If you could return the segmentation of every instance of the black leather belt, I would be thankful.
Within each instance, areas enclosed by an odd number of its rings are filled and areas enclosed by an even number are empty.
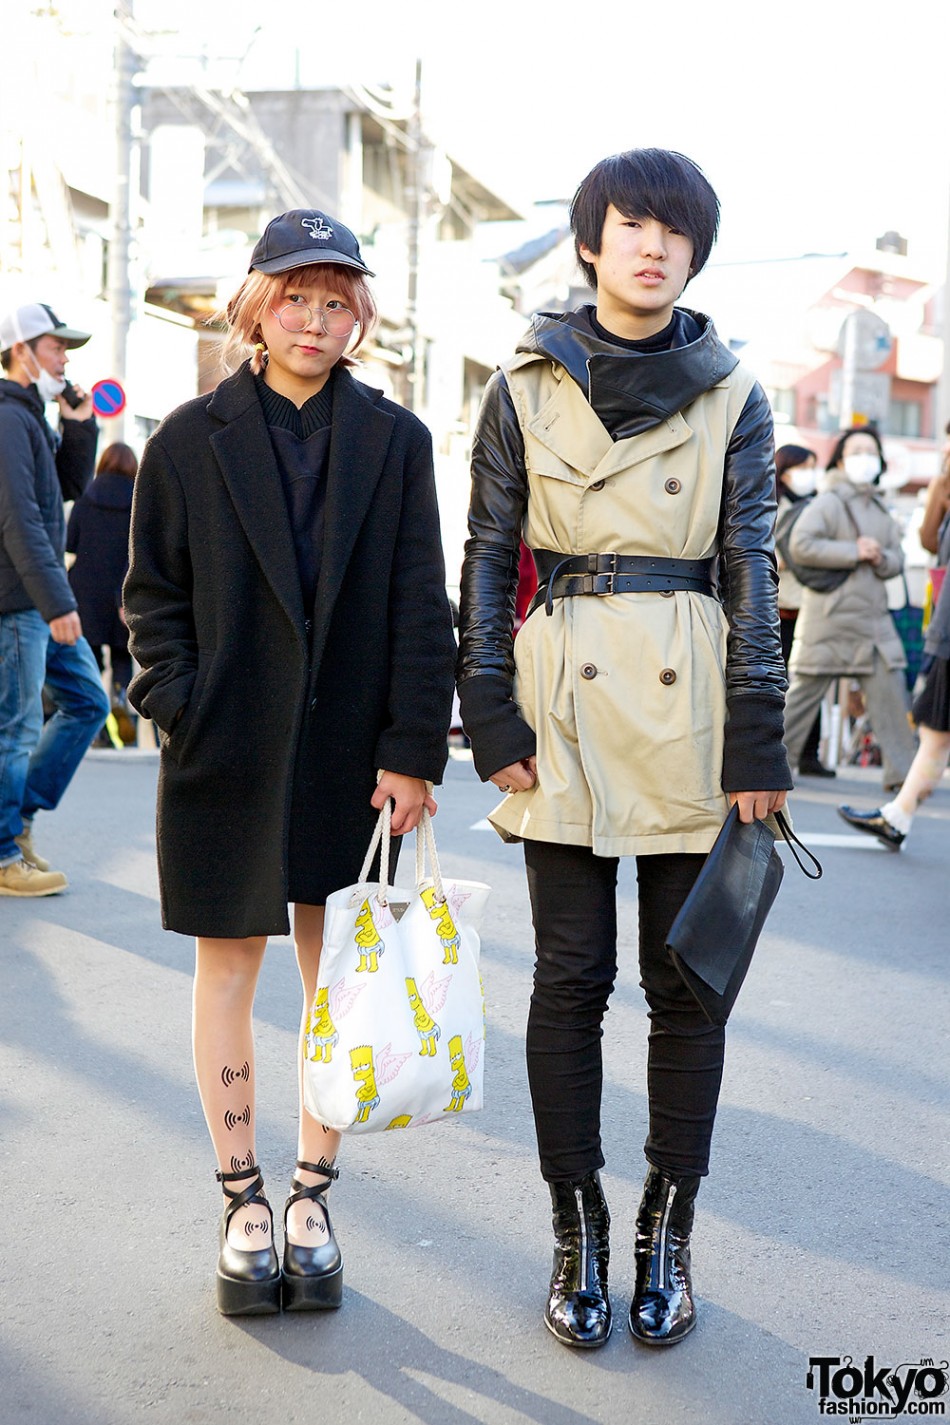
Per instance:
[[[547,615],[552,615],[554,598],[582,595],[609,596],[617,593],[690,591],[712,596],[715,592],[712,580],[714,559],[696,560],[600,553],[566,556],[555,551],[535,550],[533,554],[539,578],[539,587],[529,606],[526,617],[544,602]]]

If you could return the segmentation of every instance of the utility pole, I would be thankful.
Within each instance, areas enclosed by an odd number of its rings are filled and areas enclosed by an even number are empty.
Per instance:
[[[941,374],[937,390],[937,405],[934,434],[938,443],[942,443],[946,426],[950,418],[950,201],[948,201],[948,224],[946,250],[946,262],[942,303],[942,326],[943,358]],[[950,183],[948,183],[948,199],[950,199]]]
[[[127,368],[128,333],[132,318],[132,293],[130,277],[131,223],[132,117],[135,104],[134,78],[138,59],[129,42],[126,21],[132,20],[133,0],[117,0],[115,12],[115,79],[113,93],[114,146],[114,186],[110,212],[110,236],[107,270],[108,299],[112,318],[111,367],[109,374],[125,385]],[[124,440],[125,415],[112,418],[110,432],[114,440]]]
[[[422,370],[418,357],[418,347],[420,338],[418,320],[418,291],[420,236],[423,213],[424,192],[421,97],[422,87],[422,58],[416,58],[413,103],[409,126],[410,147],[407,156],[409,179],[407,194],[409,208],[407,312],[408,356],[405,369],[406,389],[406,404],[411,411],[417,412],[422,404],[420,385]]]

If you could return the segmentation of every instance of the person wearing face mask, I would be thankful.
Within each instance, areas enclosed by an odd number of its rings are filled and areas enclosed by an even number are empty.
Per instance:
[[[68,353],[89,341],[89,334],[70,328],[44,303],[22,305],[0,319],[0,608],[0,896],[36,897],[57,894],[68,881],[36,852],[32,839],[32,819],[38,809],[54,810],[110,709],[96,663],[84,638],[74,596],[64,567],[65,527],[63,500],[79,497],[93,475],[98,431],[90,397],[75,387],[75,406],[63,398]],[[45,405],[55,399],[60,408],[61,429],[55,433],[45,419]],[[56,709],[44,726],[43,688]]]
[[[900,531],[876,489],[886,465],[879,436],[866,426],[841,433],[826,467],[829,488],[813,500],[794,525],[790,542],[792,556],[805,565],[849,571],[843,583],[828,593],[804,587],[789,665],[791,680],[785,715],[785,744],[791,766],[799,765],[804,743],[826,690],[834,678],[849,676],[859,681],[882,758],[885,791],[901,786],[914,758],[916,746],[908,718],[909,707],[905,676],[906,653],[887,604],[886,581],[902,571],[903,559]]]
[[[796,444],[785,444],[778,448],[775,455],[777,509],[776,516],[777,523],[789,507],[800,504],[813,496],[817,489],[816,455],[814,451]],[[787,669],[803,592],[802,587],[792,571],[786,567],[778,547],[776,557],[779,570],[778,597],[782,650]],[[820,718],[817,714],[804,743],[798,765],[799,774],[829,778],[835,776],[834,770],[824,766],[819,758]]]

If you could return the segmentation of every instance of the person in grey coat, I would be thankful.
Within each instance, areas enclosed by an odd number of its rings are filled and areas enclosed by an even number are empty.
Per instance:
[[[857,830],[873,835],[892,850],[899,850],[910,831],[917,808],[933,792],[943,776],[950,758],[950,597],[945,578],[925,639],[925,657],[930,664],[924,685],[914,703],[913,714],[919,732],[919,747],[901,789],[892,801],[869,812],[863,812],[847,805],[838,807],[839,815]],[[950,561],[950,515],[948,511],[940,528],[936,563],[945,569]]]
[[[896,789],[905,778],[917,748],[908,720],[909,704],[905,680],[906,652],[888,608],[886,581],[903,571],[903,553],[899,529],[875,489],[886,466],[880,440],[875,430],[865,427],[843,432],[833,450],[826,469],[835,483],[814,499],[794,525],[790,541],[793,558],[805,565],[848,572],[841,585],[825,594],[805,587],[789,664],[791,680],[785,709],[785,744],[791,767],[798,765],[804,743],[827,688],[833,679],[847,675],[859,681],[882,757],[884,790]]]
[[[286,1207],[283,1266],[273,1246],[273,1221],[256,1155],[253,1002],[268,936],[289,930],[288,902],[294,902],[293,930],[306,1015],[314,997],[327,895],[356,881],[380,808],[391,798],[396,835],[415,829],[446,764],[455,645],[444,571],[429,432],[414,416],[355,379],[347,367],[376,320],[367,269],[353,233],[324,213],[296,210],[271,221],[254,251],[248,276],[228,305],[226,356],[251,356],[214,390],[168,415],[145,448],[133,498],[130,569],[123,589],[131,652],[142,668],[129,686],[129,702],[158,725],[162,739],[158,810],[158,849],[163,918],[167,928],[197,936],[194,1018],[194,1067],[225,1198],[217,1276],[218,1307],[226,1315],[335,1307],[341,1303],[342,1262],[325,1203],[340,1140],[300,1104],[297,1172]]]

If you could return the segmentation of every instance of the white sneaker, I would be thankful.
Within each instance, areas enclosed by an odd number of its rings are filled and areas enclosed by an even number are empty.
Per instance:
[[[0,868],[0,896],[41,897],[56,894],[67,888],[68,882],[66,876],[61,872],[49,870],[41,871],[34,864],[22,859]]]

